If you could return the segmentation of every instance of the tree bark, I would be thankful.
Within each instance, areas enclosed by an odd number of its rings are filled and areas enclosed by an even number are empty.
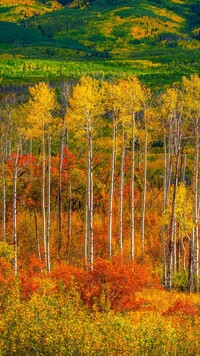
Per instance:
[[[141,228],[141,237],[142,249],[144,252],[145,238],[145,221],[146,203],[146,195],[147,171],[147,150],[148,136],[146,122],[146,117],[145,120],[145,140],[144,157],[144,178],[143,193],[142,210]]]
[[[51,221],[51,136],[49,132],[48,137],[48,167],[47,194],[47,225],[46,244],[46,248],[47,252],[46,256],[46,263],[47,273],[50,273],[51,268],[50,263],[50,239]]]
[[[45,266],[47,266],[47,245],[46,226],[46,206],[45,191],[46,185],[45,180],[46,166],[46,162],[45,145],[45,141],[44,132],[43,130],[42,141],[42,224],[43,238],[44,256]]]
[[[134,203],[135,202],[134,195],[134,183],[135,163],[135,114],[133,111],[132,118],[132,138],[131,157],[131,230],[130,249],[130,258],[132,262],[134,260],[134,256],[135,232],[135,213],[134,208],[135,210]]]
[[[71,222],[72,224],[71,215],[72,210],[71,201],[71,182],[69,182],[68,185],[68,224],[67,239],[68,243],[67,241],[67,255],[69,259],[70,257],[71,241]]]
[[[58,218],[58,250],[59,256],[62,246],[62,237],[63,239],[62,232],[62,181],[63,163],[63,156],[65,139],[66,133],[65,122],[63,119],[63,126],[61,136],[61,145],[60,149],[59,166],[59,174],[58,193],[58,214],[57,212]]]
[[[5,174],[5,145],[4,145],[2,161],[2,184],[3,202],[3,210],[2,233],[2,241],[5,242],[6,242],[6,191]]]
[[[169,228],[168,250],[167,272],[167,289],[171,291],[172,283],[172,269],[173,247],[173,240],[174,234],[175,218],[176,198],[178,182],[179,159],[180,153],[180,149],[182,133],[181,126],[182,122],[182,118],[180,114],[179,114],[178,118],[176,113],[174,113],[173,119],[173,123],[172,121],[174,131],[173,134],[173,141],[174,156],[175,162],[174,179],[173,190],[172,201],[171,212]]]
[[[123,123],[122,130],[122,140],[121,159],[121,163],[120,182],[120,197],[119,216],[119,250],[122,255],[123,245],[123,207],[124,189],[124,169],[125,151],[125,138],[124,125]]]
[[[13,196],[13,232],[14,250],[14,274],[17,275],[18,271],[18,248],[17,229],[17,187],[18,171],[18,167],[19,151],[19,147],[17,147],[17,151],[14,163],[14,172]]]
[[[198,229],[199,219],[199,126],[199,119],[196,120],[195,129],[195,152],[194,173],[194,255],[193,253],[194,262],[193,260],[194,267],[195,287],[195,291],[199,291],[199,284],[198,280],[199,274],[199,233]]]
[[[112,230],[113,212],[113,204],[114,186],[114,180],[115,170],[116,152],[116,120],[114,116],[113,118],[113,143],[112,152],[111,171],[111,179],[110,188],[109,207],[109,213],[108,232],[108,254],[110,258],[112,255]]]
[[[37,255],[39,260],[41,261],[41,256],[40,243],[38,229],[38,223],[37,214],[36,210],[34,210],[34,214],[35,226],[35,235],[36,241]]]

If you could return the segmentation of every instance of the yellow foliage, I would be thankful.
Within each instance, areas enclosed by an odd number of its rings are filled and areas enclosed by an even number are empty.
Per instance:
[[[190,79],[183,77],[183,85],[185,93],[184,98],[185,102],[190,114],[190,116],[192,112],[195,116],[199,116],[200,110],[200,79],[198,75],[196,74],[190,76]]]
[[[171,20],[178,23],[183,23],[185,20],[184,19],[173,12],[163,8],[162,9],[155,6],[152,6],[152,9],[154,13],[160,16],[169,18]]]
[[[98,81],[89,77],[83,77],[80,81],[74,88],[72,96],[69,99],[69,108],[67,112],[66,119],[66,124],[68,129],[74,131],[75,135],[79,137],[84,136],[87,130],[95,131],[95,126],[99,124],[99,119],[98,119],[103,112],[102,99],[102,91],[100,85]]]
[[[169,21],[165,21],[158,19],[146,16],[144,16],[133,20],[132,35],[134,38],[139,39],[146,37],[152,37],[158,35],[158,34],[163,32],[163,30],[168,31],[175,33],[176,33],[180,26],[178,23],[176,23]]]
[[[46,83],[42,82],[34,86],[29,88],[29,90],[31,97],[29,101],[25,106],[28,112],[27,119],[27,123],[29,127],[26,132],[26,136],[30,138],[37,138],[41,136],[43,132],[51,130],[55,130],[56,126],[58,125],[58,121],[54,119],[53,114],[54,110],[56,109],[58,105],[56,100],[55,89],[50,88]]]

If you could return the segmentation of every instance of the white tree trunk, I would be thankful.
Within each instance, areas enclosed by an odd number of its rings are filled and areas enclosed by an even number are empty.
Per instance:
[[[132,118],[132,140],[131,159],[131,230],[130,249],[130,258],[132,262],[134,259],[134,251],[135,229],[135,223],[134,218],[135,220],[134,214],[135,210],[134,212],[134,182],[135,164],[135,114],[133,111]]]
[[[108,232],[108,254],[110,258],[112,255],[112,230],[113,212],[113,204],[114,186],[114,180],[115,170],[116,152],[116,121],[114,117],[113,119],[113,143],[112,152],[111,171],[111,181],[110,188],[109,207],[109,213]]]
[[[123,207],[124,189],[124,174],[125,148],[125,141],[124,124],[122,127],[122,139],[121,158],[121,163],[120,182],[120,197],[119,216],[119,250],[122,255],[123,245]]]
[[[16,156],[14,163],[14,170],[13,193],[13,233],[14,251],[14,274],[17,275],[18,271],[18,248],[17,229],[17,187],[18,169],[19,150],[19,147],[17,147],[17,151]]]
[[[46,184],[45,179],[46,167],[46,163],[45,144],[45,140],[44,133],[43,131],[42,140],[42,224],[43,236],[43,240],[44,254],[45,266],[47,266],[47,245],[46,226],[46,209],[45,204],[46,206],[45,192]]]
[[[197,119],[195,130],[196,136],[195,158],[194,169],[194,224],[195,222],[194,229],[194,256],[193,254],[194,262],[194,272],[196,285],[195,286],[196,291],[198,291],[199,287],[198,279],[199,275],[199,234],[198,230],[199,218],[199,130],[198,125],[199,125],[198,121],[200,121]]]
[[[63,155],[65,139],[66,132],[65,123],[63,119],[63,126],[61,136],[60,158],[59,161],[59,175],[58,194],[58,213],[57,211],[58,217],[58,236],[59,234],[58,243],[58,251],[60,255],[60,253],[62,246],[62,181],[63,163]]]
[[[69,259],[70,257],[71,241],[71,226],[72,222],[71,215],[72,211],[71,200],[71,182],[69,182],[68,185],[68,223],[67,240],[68,240],[67,247],[67,253]]]
[[[2,233],[2,241],[6,242],[6,191],[5,174],[5,148],[3,152],[2,165],[2,184],[3,202],[3,210]]]
[[[145,242],[145,221],[146,203],[146,191],[147,173],[147,152],[148,136],[146,124],[146,121],[145,124],[145,141],[144,158],[144,178],[143,193],[142,210],[141,228],[141,237],[142,249],[144,252]]]
[[[51,221],[51,137],[49,133],[48,135],[48,174],[47,193],[47,231],[46,240],[47,258],[47,264],[46,262],[47,273],[50,273],[51,268],[50,263],[50,239]]]

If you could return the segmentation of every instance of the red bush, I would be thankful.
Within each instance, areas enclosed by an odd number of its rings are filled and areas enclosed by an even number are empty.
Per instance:
[[[190,301],[186,301],[184,302],[178,299],[174,304],[174,305],[167,310],[163,315],[174,315],[172,314],[185,315],[191,316],[193,317],[200,314],[200,308],[196,306],[192,303]]]

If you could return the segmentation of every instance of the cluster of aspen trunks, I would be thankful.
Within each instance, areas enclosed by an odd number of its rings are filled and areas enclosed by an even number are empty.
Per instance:
[[[129,189],[129,210],[130,214],[129,229],[129,255],[131,260],[135,260],[135,236],[136,232],[135,217],[135,192],[138,188],[135,179],[136,155],[140,165],[140,140],[142,131],[142,141],[143,159],[142,172],[140,234],[141,250],[145,256],[145,225],[147,189],[148,150],[152,143],[159,141],[162,155],[162,190],[162,225],[159,232],[162,248],[163,283],[170,290],[172,286],[172,273],[182,270],[188,273],[188,291],[198,290],[199,268],[199,238],[198,234],[200,197],[199,192],[199,132],[200,110],[200,79],[196,74],[188,78],[183,78],[181,83],[158,93],[152,93],[135,76],[113,82],[100,81],[85,76],[75,85],[66,84],[56,90],[43,82],[29,88],[28,98],[10,95],[2,100],[1,117],[1,161],[2,197],[1,208],[2,240],[11,243],[8,230],[8,202],[11,194],[8,187],[12,187],[12,232],[15,255],[14,260],[14,270],[16,275],[18,270],[18,206],[23,205],[18,192],[23,169],[29,154],[29,163],[36,159],[40,168],[41,180],[39,204],[34,211],[37,256],[45,261],[47,272],[51,270],[51,247],[52,221],[57,220],[57,244],[58,258],[63,242],[63,210],[66,205],[63,199],[63,188],[64,184],[63,161],[65,147],[73,151],[76,158],[80,157],[78,152],[83,152],[80,165],[85,166],[85,174],[83,179],[85,183],[84,202],[81,206],[81,217],[83,221],[84,246],[83,251],[85,264],[93,270],[94,256],[94,224],[95,214],[94,177],[95,147],[97,140],[102,139],[102,148],[105,152],[105,159],[109,161],[109,169],[107,173],[107,220],[107,257],[113,257],[113,224],[118,224],[118,253],[123,254],[124,242],[124,194],[126,170],[125,162],[128,154],[130,160]],[[68,245],[70,245],[72,230],[71,222],[72,202],[72,189],[74,182],[68,178],[67,229]],[[56,207],[52,208],[52,159],[55,155],[59,156],[57,168],[56,195]],[[118,179],[118,211],[117,222],[113,220],[113,203],[116,192],[116,175]],[[189,151],[190,158],[190,172],[189,183],[186,179],[187,155]],[[12,164],[13,174],[12,186],[8,181],[8,164]],[[42,222],[41,237],[38,229],[38,211]]]

